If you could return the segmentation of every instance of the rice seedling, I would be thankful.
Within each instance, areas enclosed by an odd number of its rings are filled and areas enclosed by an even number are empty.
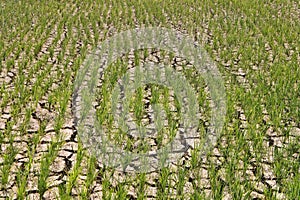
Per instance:
[[[188,0],[144,1],[82,1],[74,0],[70,2],[45,1],[11,1],[5,0],[0,2],[0,149],[0,198],[9,199],[149,199],[296,199],[299,195],[299,135],[300,129],[299,90],[299,3],[295,1],[262,2],[258,1],[194,1]],[[171,28],[190,36],[205,49],[216,64],[225,84],[227,108],[223,130],[216,143],[205,155],[201,154],[202,143],[189,148],[179,160],[168,164],[153,172],[126,173],[112,168],[88,152],[89,146],[83,143],[78,133],[77,123],[72,104],[77,105],[72,96],[75,80],[86,59],[100,43],[119,32],[142,27],[162,27]],[[185,109],[174,89],[158,84],[142,84],[144,66],[149,62],[170,67],[183,76],[197,94],[193,104],[199,105],[199,116],[197,132],[202,140],[209,133],[212,113],[211,92],[205,80],[192,63],[173,52],[146,48],[124,53],[102,72],[96,91],[96,119],[107,131],[109,141],[127,152],[144,153],[160,149],[173,140],[180,129],[181,114]],[[130,69],[136,79],[123,80],[125,84],[137,84],[133,91],[126,90],[118,97],[113,90]],[[116,122],[115,113],[121,113],[119,117],[129,117],[137,126],[144,127],[144,137],[136,137],[133,127]],[[122,109],[127,109],[127,114],[118,108],[122,94],[127,98]],[[132,41],[125,41],[116,48],[130,47]],[[91,98],[87,91],[83,97],[88,103]],[[126,166],[134,171],[136,166],[132,165]],[[159,127],[158,132],[152,131],[152,127]],[[78,145],[76,150],[69,146]],[[162,75],[158,73],[156,79]]]

